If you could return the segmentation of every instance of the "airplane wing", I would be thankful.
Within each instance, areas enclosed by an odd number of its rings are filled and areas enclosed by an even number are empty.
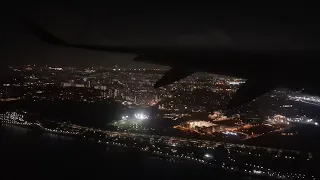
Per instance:
[[[155,83],[154,87],[157,88],[167,85],[184,78],[194,73],[193,72],[193,71],[188,70],[183,68],[177,68],[173,67],[173,68],[166,72],[161,79],[160,79]]]
[[[38,38],[47,43],[52,45],[68,47],[79,48],[92,50],[101,51],[111,52],[122,53],[126,53],[139,54],[143,53],[138,49],[140,48],[132,47],[110,46],[100,45],[89,45],[73,44],[65,41],[55,36],[51,33],[44,29],[38,25],[25,19],[21,20],[25,26],[32,31],[32,33],[36,35]]]
[[[257,78],[248,79],[244,84],[240,86],[236,93],[232,98],[228,104],[226,108],[231,109],[240,106],[253,100],[268,92],[273,89],[277,87],[278,84],[271,80],[270,79],[264,80],[266,78],[260,77],[262,78],[257,77]]]
[[[145,56],[144,53],[152,52],[152,49],[145,47],[126,47],[116,46],[94,45],[87,45],[75,44],[67,42],[55,36],[51,33],[44,29],[38,25],[25,19],[21,20],[27,28],[31,30],[33,34],[35,34],[38,38],[47,43],[50,44],[58,46],[77,48],[108,52],[125,53],[136,54],[136,60],[142,57],[144,58],[148,58],[148,56]],[[173,68],[167,72],[162,78],[155,83],[154,87],[157,88],[167,85],[184,78],[192,74],[193,72],[179,68]]]
[[[38,25],[29,21],[24,19],[23,22],[37,37],[43,41],[53,45],[60,46],[85,49],[100,51],[122,53],[129,53],[137,55],[136,59],[143,57],[144,58],[148,58],[149,56],[144,54],[152,53],[156,52],[161,54],[161,49],[154,50],[149,48],[129,47],[113,46],[87,45],[75,44],[67,42],[55,36]],[[265,83],[269,81],[262,82],[257,79],[249,79],[238,91],[234,97],[229,103],[228,108],[236,107],[252,100],[267,92],[275,87],[275,84],[271,82],[269,83]],[[183,67],[175,66],[177,67],[172,67],[172,69],[165,73],[165,75],[155,83],[154,87],[157,88],[167,85],[184,78],[190,75],[195,72],[186,69],[182,66]],[[223,68],[216,72],[221,72],[226,70]],[[247,56],[250,57],[250,52]]]

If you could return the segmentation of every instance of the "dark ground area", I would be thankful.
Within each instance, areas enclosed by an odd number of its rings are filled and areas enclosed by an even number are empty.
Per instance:
[[[49,134],[35,134],[26,129],[12,126],[2,125],[0,133],[1,137],[0,147],[1,161],[2,166],[1,171],[1,179],[19,179],[23,178],[32,179],[95,179],[108,178],[153,179],[182,179],[186,178],[193,179],[205,178],[224,179],[245,179],[239,174],[220,172],[214,169],[208,168],[203,165],[187,162],[177,164],[155,158],[153,155],[126,149],[112,147],[98,146],[96,144],[75,140],[71,138]]]

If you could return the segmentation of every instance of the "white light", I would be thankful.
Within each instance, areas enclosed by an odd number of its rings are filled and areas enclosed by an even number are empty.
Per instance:
[[[148,119],[148,116],[142,113],[137,113],[133,115],[136,117],[134,118],[142,120],[147,119]]]
[[[232,132],[228,131],[224,132],[221,133],[228,135],[235,135],[236,137],[237,133]]]
[[[261,174],[263,172],[259,170],[253,170],[253,173],[257,174]]]
[[[213,157],[209,154],[206,154],[203,156],[208,157]]]

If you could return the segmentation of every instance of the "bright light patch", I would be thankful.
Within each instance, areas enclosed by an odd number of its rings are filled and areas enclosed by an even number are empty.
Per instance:
[[[127,120],[129,117],[130,116],[122,116],[122,120]]]
[[[238,134],[233,132],[227,131],[225,132],[221,132],[224,134],[228,135],[232,135],[236,136]]]
[[[138,113],[134,114],[134,116],[136,119],[143,120],[148,119],[148,116],[142,113]]]
[[[212,157],[213,156],[209,154],[205,154],[204,156],[210,158],[208,157]]]
[[[252,171],[256,174],[261,174],[263,172],[260,170],[254,170]]]
[[[205,153],[204,155],[204,159],[212,159],[213,158],[212,154],[209,153]]]

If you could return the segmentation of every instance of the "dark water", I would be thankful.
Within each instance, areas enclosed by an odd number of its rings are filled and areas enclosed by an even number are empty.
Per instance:
[[[6,125],[2,125],[0,133],[1,140],[0,144],[1,162],[1,174],[0,179],[19,179],[23,178],[32,179],[80,179],[87,178],[91,179],[112,178],[157,179],[206,178],[211,178],[220,179],[224,178],[239,179],[240,175],[220,172],[202,165],[189,162],[172,163],[172,161],[154,156],[150,154],[140,152],[133,150],[115,147],[108,147],[84,141],[75,140],[69,137],[65,137],[52,134],[36,134],[29,130],[24,128]]]

